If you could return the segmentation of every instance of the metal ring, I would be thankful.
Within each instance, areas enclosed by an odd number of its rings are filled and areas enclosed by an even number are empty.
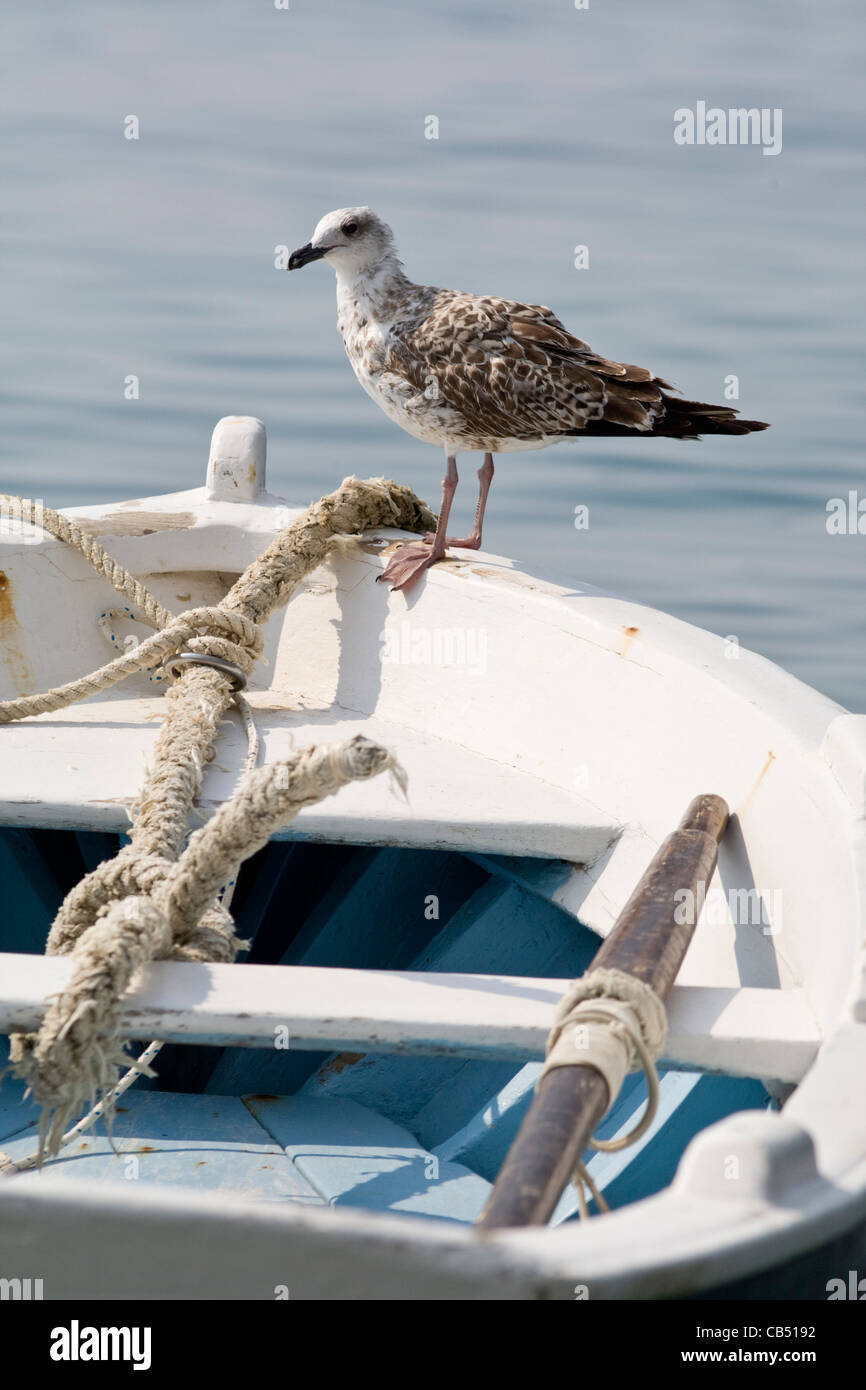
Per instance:
[[[166,670],[169,674],[176,677],[175,667],[190,664],[210,667],[233,678],[233,691],[238,692],[246,688],[247,684],[247,677],[240,667],[224,659],[206,654],[186,651],[177,654],[162,664],[162,669]]]

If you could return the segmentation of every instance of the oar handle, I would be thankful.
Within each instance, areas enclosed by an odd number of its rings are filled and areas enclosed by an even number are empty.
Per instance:
[[[694,932],[701,902],[715,870],[720,842],[728,822],[729,810],[723,798],[707,793],[693,799],[676,830],[665,839],[622,910],[611,933],[598,951],[589,969],[613,969],[629,974],[650,986],[663,1001],[668,996]],[[529,1110],[506,1157],[477,1226],[485,1230],[547,1223],[596,1127],[614,1099],[602,1074],[590,1065],[556,1066],[542,1075]]]

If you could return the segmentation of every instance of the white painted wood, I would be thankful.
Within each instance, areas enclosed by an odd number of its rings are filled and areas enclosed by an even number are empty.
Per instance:
[[[826,733],[845,712],[768,663],[742,650],[734,662],[719,639],[654,611],[579,585],[563,586],[525,576],[497,557],[466,553],[430,571],[412,604],[376,584],[383,558],[360,549],[318,570],[265,629],[266,659],[254,672],[252,695],[264,733],[265,757],[281,756],[291,738],[332,737],[360,728],[381,735],[410,771],[410,808],[401,808],[383,781],[351,789],[298,818],[298,833],[365,843],[433,844],[512,855],[558,856],[587,865],[564,873],[558,894],[593,929],[606,933],[653,852],[695,793],[712,790],[725,796],[736,816],[722,851],[717,886],[725,894],[754,891],[770,911],[779,903],[782,923],[702,919],[680,977],[692,985],[804,986],[823,1027],[833,1026],[850,991],[852,964],[866,927],[862,878],[866,851],[854,841],[861,756],[857,738]],[[155,735],[160,705],[141,676],[102,698],[22,726],[3,727],[0,818],[12,824],[123,826]],[[211,601],[297,512],[265,493],[259,503],[213,501],[203,490],[75,511],[173,610]],[[0,696],[48,687],[104,662],[107,653],[96,618],[116,597],[81,557],[49,538],[31,545],[11,523],[0,537],[0,567],[7,577],[0,661]],[[243,742],[236,724],[228,733],[204,784],[205,806],[229,795],[242,762]],[[814,925],[833,922],[833,950]]]
[[[220,420],[213,431],[207,474],[206,487],[209,499],[237,502],[257,500],[265,489],[266,475],[266,432],[264,424],[252,416],[229,416]]]
[[[54,1192],[50,1181],[16,1179],[1,1195],[0,1234],[8,1250],[27,1252],[54,1283],[51,1296],[162,1289],[167,1296],[272,1296],[266,1284],[280,1269],[307,1296],[510,1297],[573,1297],[574,1282],[588,1282],[592,1298],[687,1292],[797,1253],[866,1217],[866,1134],[856,1107],[866,1058],[866,984],[860,951],[866,932],[863,721],[744,649],[732,661],[724,641],[643,606],[568,580],[561,585],[522,574],[501,557],[460,551],[428,573],[410,601],[376,584],[383,558],[360,548],[313,574],[265,631],[266,657],[251,682],[268,758],[280,756],[291,739],[376,731],[408,766],[413,804],[407,813],[380,783],[348,790],[297,826],[303,833],[370,843],[445,844],[487,853],[570,859],[535,887],[605,935],[655,849],[695,794],[712,790],[726,797],[735,815],[720,856],[721,915],[704,910],[672,1000],[670,1053],[683,1063],[803,1080],[782,1115],[723,1121],[692,1142],[670,1190],[579,1229],[523,1232],[477,1240],[427,1223],[332,1212],[291,1214],[167,1193]],[[174,611],[215,600],[297,511],[263,492],[256,431],[238,445],[218,443],[208,489],[74,511]],[[340,980],[310,982],[309,1000],[247,999],[249,1019],[238,1017],[237,987],[254,967],[216,967],[203,997],[211,1024],[252,1035],[287,1012],[299,1038],[353,1023],[361,1046],[425,1028],[448,1047],[538,1044],[561,981],[522,981],[512,999],[476,984],[355,977],[353,1000],[333,996]],[[0,733],[0,818],[19,824],[122,825],[152,743],[160,706],[140,677],[102,700]],[[12,521],[1,533],[0,698],[52,686],[106,661],[96,620],[115,595],[80,556]],[[189,966],[158,965],[147,979],[136,1026],[145,1034],[207,1026],[179,984]],[[61,961],[29,959],[0,986],[7,1025],[32,1026]],[[233,728],[207,777],[204,810],[229,794],[241,764],[242,740]],[[752,892],[770,909],[767,921],[742,920],[729,895]],[[748,1180],[726,1183],[721,1157],[742,1156]],[[69,1263],[68,1247],[87,1243],[101,1258]],[[250,498],[235,500],[246,460]],[[189,1250],[201,1255],[190,1279]]]
[[[823,756],[859,815],[866,815],[866,715],[846,714],[838,716],[828,727],[822,747]]]
[[[443,1054],[521,1061],[542,1060],[555,1009],[570,982],[563,980],[484,975],[248,965],[236,966],[161,962],[149,967],[124,1002],[120,1026],[127,1034],[176,1042],[271,1047],[278,1041],[289,1048]],[[669,1005],[669,1037],[664,1056],[672,1062],[737,1075],[798,1082],[816,1057],[821,1038],[803,991],[675,986]],[[6,954],[0,984],[0,1031],[36,1029],[44,1013],[46,998],[63,987],[73,967],[66,958]]]
[[[308,744],[341,742],[358,731],[395,751],[410,780],[407,801],[388,778],[349,786],[319,805],[304,810],[287,829],[288,838],[532,854],[592,863],[616,838],[619,827],[580,794],[553,786],[532,775],[440,739],[375,718],[299,718],[296,713],[267,709],[261,694],[251,696],[261,740],[263,761],[273,762]],[[141,785],[143,758],[148,758],[159,729],[161,697],[138,700],[94,701],[63,711],[63,721],[47,716],[3,728],[3,766],[0,824],[125,831]],[[205,814],[230,795],[245,755],[246,737],[236,716],[225,728],[217,758],[198,805]],[[94,794],[81,799],[81,772]]]

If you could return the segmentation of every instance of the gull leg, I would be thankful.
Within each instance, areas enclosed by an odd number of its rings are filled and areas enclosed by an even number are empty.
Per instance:
[[[469,549],[480,549],[482,541],[482,531],[486,505],[494,473],[494,461],[491,453],[485,453],[484,461],[477,474],[479,481],[479,493],[473,529],[469,537],[463,539],[447,538],[446,544]]]
[[[445,556],[447,543],[447,525],[454,494],[459,482],[455,456],[447,455],[445,476],[442,486],[442,502],[435,535],[423,541],[403,544],[394,552],[379,579],[390,583],[395,590],[405,590],[411,588],[424,570]]]

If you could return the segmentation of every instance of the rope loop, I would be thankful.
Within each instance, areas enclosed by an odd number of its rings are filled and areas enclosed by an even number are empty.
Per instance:
[[[665,1047],[668,1020],[663,1002],[649,985],[624,971],[597,967],[573,982],[558,1005],[547,1043],[547,1054],[541,1077],[554,1067],[569,1065],[591,1066],[600,1073],[607,1085],[609,1110],[628,1072],[643,1070],[647,1086],[647,1103],[639,1120],[628,1133],[612,1140],[589,1139],[589,1148],[605,1152],[618,1152],[637,1142],[649,1129],[658,1110],[659,1082],[655,1063]],[[583,1187],[588,1186],[600,1210],[608,1209],[583,1162],[578,1162],[574,1176],[581,1219],[588,1215]]]

